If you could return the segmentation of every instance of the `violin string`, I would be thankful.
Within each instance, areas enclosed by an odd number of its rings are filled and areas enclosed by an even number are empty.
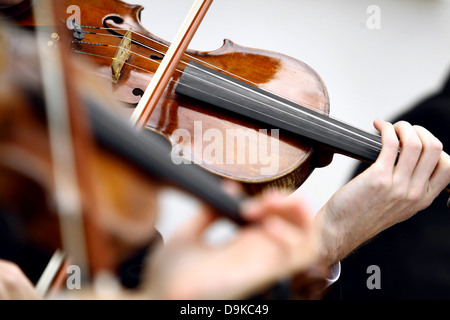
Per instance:
[[[225,81],[237,86],[245,90],[271,100],[277,103],[281,103],[283,105],[287,107],[296,113],[306,114],[311,116],[317,120],[328,125],[335,127],[348,132],[353,135],[358,136],[364,140],[367,140],[380,146],[382,146],[380,142],[373,140],[367,137],[331,122],[325,119],[321,118],[316,115],[312,114],[283,102],[241,85],[219,76],[213,73],[209,72],[205,70],[200,70],[223,81]],[[223,90],[227,90],[244,98],[261,104],[267,107],[290,116],[306,121],[319,127],[325,129],[329,129],[329,127],[321,125],[316,122],[310,121],[293,113],[288,112],[284,110],[274,107],[269,104],[250,98],[247,96],[228,89],[222,87],[206,80],[194,76],[186,73],[183,73],[188,76],[194,77],[200,81],[208,84],[213,85]],[[195,89],[200,92],[205,93],[212,96],[212,94],[195,88],[189,87]],[[241,107],[243,107],[249,110],[256,112],[256,110],[248,108],[242,105]],[[216,96],[214,97],[231,102],[232,101]],[[347,137],[356,141],[358,141],[350,136]],[[376,135],[371,134],[370,135],[376,139]],[[342,134],[341,132],[335,131],[336,134]],[[362,140],[358,142],[364,143]]]
[[[156,61],[155,60],[142,55],[132,51],[124,49],[124,50],[128,51],[132,54],[142,57],[142,58],[147,60],[152,61],[155,63],[160,64],[160,62]],[[118,48],[120,46],[109,45],[94,43],[88,42],[84,42],[82,41],[79,43],[91,45],[96,45],[110,47]],[[366,140],[368,140],[373,143],[375,143],[381,145],[378,141],[375,141],[351,131],[348,130],[344,128],[344,130],[346,130],[352,133],[353,134],[355,134]],[[287,107],[292,109],[298,112],[300,111],[301,112],[303,110],[299,110],[299,109],[289,105],[290,104],[285,104]],[[296,118],[301,119],[306,120],[300,117],[296,116],[295,116],[282,110],[277,109],[279,110],[276,111],[280,111],[285,113],[291,116],[298,117]],[[132,65],[128,63],[124,62],[125,63],[133,67],[138,68],[142,70],[146,71],[151,74],[153,73],[151,72],[146,70]],[[375,138],[379,138],[379,136],[366,132],[368,134],[374,137]],[[328,124],[334,125],[336,127],[340,127],[330,122],[325,122]],[[179,72],[183,75],[183,71],[177,69],[175,70]],[[267,107],[272,108],[274,108],[272,106],[265,104]],[[213,76],[217,78],[219,76],[209,73]],[[319,118],[315,118],[321,121],[325,121],[323,119]],[[243,95],[241,96],[244,98],[249,99],[249,98]],[[247,90],[251,90],[245,87],[241,87]],[[201,81],[205,82],[205,80],[198,78]],[[153,51],[157,52],[156,50],[152,48]],[[328,128],[326,127],[320,126],[323,128]],[[78,53],[82,53],[80,50]],[[312,123],[314,122],[310,121],[308,122]],[[218,86],[214,84],[212,84],[215,86]],[[277,100],[275,100],[278,102],[281,102]],[[313,123],[316,125],[317,125],[317,123]],[[112,58],[107,58],[110,59],[114,59]],[[225,80],[226,82],[226,79],[222,79]],[[339,128],[343,129],[342,127]],[[193,76],[191,75],[190,75],[191,77]],[[376,147],[377,149],[379,148],[377,147]],[[88,54],[90,53],[85,53]],[[220,88],[223,89],[225,88]]]
[[[266,103],[258,101],[242,94],[238,93],[226,88],[221,87],[218,85],[207,81],[189,74],[185,74],[185,75],[196,78],[198,80],[210,84],[219,88],[241,96],[246,99],[259,103],[269,108],[274,109],[272,106]],[[335,131],[335,133],[360,143],[378,152],[381,150],[379,146],[371,144],[365,141],[355,139],[351,134],[347,136],[341,132]],[[303,120],[311,124],[319,127],[323,129],[330,129],[326,125],[322,125],[316,122],[305,119],[298,115],[279,109],[275,108],[279,112],[281,112],[300,120]],[[373,143],[377,144],[381,146],[378,142],[344,128],[340,128],[354,135],[358,136]],[[85,52],[79,51],[74,51],[77,53],[90,55],[108,59],[113,59],[113,58]],[[154,74],[152,72],[134,65],[127,62],[123,62],[133,68],[137,68],[141,70],[150,74]],[[331,125],[339,128],[336,124],[330,123],[325,120],[321,118],[318,118],[313,115],[312,116],[328,125],[331,124]],[[295,111],[302,113],[303,111],[287,104],[286,104],[289,108]],[[189,86],[188,87],[195,90],[206,94],[213,95],[209,93]],[[241,107],[248,109],[261,114],[261,112],[251,109],[241,105]],[[233,103],[232,101],[223,98],[217,97],[228,102]],[[149,59],[155,63],[160,64],[160,62]],[[172,79],[169,81],[176,83],[176,80]],[[183,73],[183,71],[176,69],[177,72]],[[210,74],[216,77],[219,77],[214,74]],[[276,117],[268,116],[271,118],[275,118]],[[326,136],[318,134],[323,137]],[[241,87],[247,89],[249,88]]]
[[[102,58],[109,60],[113,60],[114,58],[107,56],[100,55],[82,51],[74,50],[74,52],[78,54],[82,54]],[[141,70],[142,71],[150,74],[154,74],[154,73],[148,70],[137,66],[132,64],[125,61],[124,64],[128,65],[132,68]]]
[[[353,132],[329,122],[325,122],[325,120],[321,118],[316,117],[313,115],[318,120],[339,128],[343,129],[351,133],[371,142],[381,145],[376,141],[370,139],[366,137]],[[298,116],[283,110],[277,109],[277,111],[281,112],[294,117],[298,119],[304,120],[310,123],[320,127],[324,129],[328,129],[328,127],[319,124],[315,122],[310,121]],[[354,139],[350,136],[346,137],[364,144],[379,151],[379,148],[359,140]],[[143,58],[151,61],[157,64],[160,64],[160,62],[146,57],[139,54],[131,51],[131,53],[139,56]],[[241,94],[238,94],[246,99],[252,100],[262,104],[269,108],[273,108],[272,106],[265,103],[262,103]],[[125,64],[132,66],[130,67],[138,68],[150,74],[154,74],[152,72],[138,67],[124,61]],[[303,111],[287,104],[284,104],[289,108],[297,112],[303,113],[301,112]],[[236,94],[237,93],[225,88],[222,88],[215,84],[209,83],[219,88]],[[82,53],[90,55],[99,56],[94,54],[79,51],[76,53]],[[194,77],[203,82],[208,82],[200,78]],[[176,69],[175,71],[179,72],[183,75],[183,71]],[[85,44],[89,44],[96,45],[95,43],[84,42]],[[101,57],[109,59],[114,59],[109,57],[101,56]],[[119,46],[106,45],[108,46],[117,48]],[[219,77],[215,74],[211,74],[213,77]],[[249,90],[251,90],[243,86],[242,88]],[[336,131],[337,134],[343,134]],[[373,137],[378,137],[372,134],[371,134]],[[172,79],[171,81],[177,82]],[[192,77],[192,75],[187,75]]]
[[[245,78],[228,71],[208,62],[201,59],[185,53],[185,56],[202,64],[216,69],[217,70],[246,82],[262,89],[274,95],[285,99],[302,106],[323,114],[323,110],[320,108],[309,104],[303,101],[295,100],[291,98],[272,91],[268,88],[261,87],[257,84]],[[365,132],[366,134],[371,135],[378,139],[381,137],[366,130],[344,121],[336,118],[331,115],[328,115],[329,118],[338,121],[351,127],[353,127]],[[158,44],[164,47],[168,48],[168,45],[155,39],[149,37],[139,32],[131,30],[132,33],[140,36],[145,39]],[[112,30],[123,31],[123,28],[96,27],[90,26],[82,26],[82,28],[102,30]],[[109,36],[123,38],[133,41],[134,40],[123,35],[108,34],[102,33],[87,32],[87,33],[104,36]],[[166,54],[158,50],[141,42],[138,42],[141,46],[149,50],[154,51],[164,56]],[[187,65],[188,63],[184,61],[180,62]],[[132,53],[134,51],[129,51]]]
[[[259,93],[258,92],[230,81],[231,83],[251,92],[272,100],[278,103],[282,103],[282,104],[295,112],[295,113],[290,112],[277,108],[275,108],[269,104],[256,100],[245,95],[220,86],[216,84],[190,74],[184,73],[187,76],[195,78],[200,81],[217,87],[220,89],[228,91],[243,98],[260,104],[284,114],[309,123],[323,129],[329,129],[333,131],[329,126],[330,125],[351,134],[346,136],[346,135],[334,129],[334,133],[356,141],[376,150],[378,153],[381,149],[381,143],[359,134],[360,133],[353,132],[345,128],[309,113],[308,114],[325,125],[320,124],[306,119],[294,113],[306,114],[306,112],[295,107]],[[236,105],[233,101],[220,97],[194,87],[183,84],[185,86],[202,93],[207,94]],[[239,107],[261,114],[263,113],[240,104]],[[208,73],[224,81],[229,81],[226,79],[212,73]],[[352,136],[358,136],[364,140],[357,140]],[[265,114],[264,115],[274,119],[275,117]],[[275,118],[280,121],[282,119]],[[320,136],[325,137],[325,134]],[[374,145],[369,143],[374,143]],[[208,72],[203,70],[201,71]]]
[[[209,95],[240,107],[251,111],[255,113],[262,114],[265,116],[273,119],[279,121],[289,124],[293,124],[274,116],[269,115],[260,111],[256,109],[253,109],[244,105],[238,104],[235,102],[222,97],[215,96],[209,92],[200,89],[196,87],[188,86],[190,85],[182,84],[191,89],[201,93]],[[358,140],[351,136],[346,135],[341,132],[335,131],[335,134],[342,136],[346,138],[360,143],[379,153],[381,150],[381,148],[370,144],[364,141]],[[282,111],[298,119],[302,119],[303,120],[321,128],[328,129],[330,128],[319,124],[315,122],[310,121],[287,112]],[[317,136],[323,137],[324,138],[328,138],[329,136],[320,133],[314,130],[309,130],[303,126],[303,129],[312,133]],[[337,138],[335,140],[340,143],[345,144],[351,146],[355,146]],[[251,98],[245,97],[249,100]]]
[[[184,53],[184,57],[185,56],[202,64],[213,68],[224,73],[239,79],[255,86],[260,87],[257,83],[240,76],[201,59],[193,56],[187,53]],[[320,108],[309,104],[305,102],[296,100],[265,88],[266,91],[290,101],[295,103],[299,103],[308,108],[314,110],[318,112],[323,112]],[[168,49],[169,47],[168,45],[155,39],[149,37],[141,33],[131,30],[132,34],[138,35],[145,39],[156,43]],[[131,41],[136,39],[129,38],[124,35],[120,35],[100,33],[90,32],[85,33],[96,35],[123,38]],[[82,28],[94,29],[105,30],[116,30],[123,31],[123,28],[110,28],[102,27],[82,26]],[[154,48],[139,41],[139,43],[142,47],[149,50],[154,51],[164,56],[165,53]],[[188,63],[182,60],[179,62],[187,65]]]

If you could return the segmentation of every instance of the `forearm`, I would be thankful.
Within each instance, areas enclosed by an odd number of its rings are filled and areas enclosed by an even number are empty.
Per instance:
[[[335,212],[326,204],[318,213],[316,218],[320,223],[320,228],[321,242],[319,258],[320,263],[326,267],[330,267],[336,264],[347,256],[353,251],[387,227],[376,223],[371,223],[364,218],[368,213],[360,211],[361,215],[350,216],[354,212]]]

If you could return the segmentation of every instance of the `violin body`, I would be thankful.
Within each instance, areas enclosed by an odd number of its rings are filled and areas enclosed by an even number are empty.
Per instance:
[[[315,167],[325,165],[329,159],[322,157],[312,143],[284,131],[274,133],[271,127],[224,111],[202,102],[175,93],[176,85],[187,63],[192,60],[240,79],[254,86],[307,106],[323,114],[329,114],[329,99],[326,87],[318,74],[303,62],[282,54],[240,46],[226,39],[223,46],[215,51],[207,52],[188,50],[148,122],[146,128],[160,133],[184,157],[219,176],[240,182],[251,194],[269,187],[293,189],[299,186],[309,175]],[[57,0],[58,20],[67,21],[74,13],[66,8],[72,5],[78,6],[82,12],[80,25],[86,33],[84,39],[75,42],[73,51],[88,58],[92,63],[90,70],[109,85],[114,97],[128,104],[129,108],[120,110],[124,117],[129,117],[149,83],[170,43],[145,30],[140,21],[141,7],[119,1],[100,0],[95,2],[83,0]],[[132,29],[131,54],[124,65],[116,82],[112,81],[112,63],[123,36]],[[26,12],[15,16],[16,21],[23,26],[35,26],[32,17]],[[259,158],[251,161],[253,154],[263,148],[274,153],[270,159]],[[273,170],[268,173],[260,174],[270,166]],[[248,136],[243,141],[238,141],[241,134]],[[48,0],[41,0],[38,5],[44,5]],[[276,159],[276,163],[269,162]]]

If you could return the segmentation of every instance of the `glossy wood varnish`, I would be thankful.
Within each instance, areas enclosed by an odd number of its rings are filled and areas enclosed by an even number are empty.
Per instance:
[[[295,136],[280,132],[279,146],[278,150],[270,150],[271,128],[251,120],[243,118],[190,98],[175,94],[176,84],[185,65],[181,63],[177,69],[159,104],[155,109],[148,123],[147,128],[158,132],[167,139],[173,147],[187,147],[190,151],[189,158],[198,161],[202,167],[220,176],[241,182],[252,193],[268,187],[291,189],[298,187],[318,164],[311,145]],[[81,23],[85,31],[97,33],[101,35],[87,33],[81,45],[74,49],[79,55],[89,59],[92,63],[91,71],[108,83],[114,96],[128,105],[121,111],[125,117],[129,117],[140,98],[139,93],[145,90],[158,66],[159,60],[150,57],[162,57],[169,43],[146,30],[140,23],[140,13],[143,7],[127,4],[121,1],[99,0],[95,1],[77,0],[58,0],[57,4],[59,8],[58,14],[61,21],[68,19],[67,6],[76,5],[81,8]],[[238,78],[256,86],[328,115],[329,100],[326,88],[318,74],[303,62],[279,53],[244,47],[236,44],[229,40],[225,40],[223,46],[215,51],[207,52],[188,50],[182,60],[186,63],[193,60]],[[224,161],[211,161],[203,156],[210,151],[212,141],[195,142],[196,128],[201,123],[202,135],[209,131],[220,132],[222,137],[227,137],[227,129],[236,132],[246,132],[251,129],[253,140],[247,141],[243,151],[236,142],[234,148],[235,159],[229,164]],[[122,37],[113,36],[113,31],[123,36],[130,28],[134,31],[131,56],[123,68],[118,83],[111,83],[111,63]],[[277,152],[278,170],[270,175],[261,175],[261,169],[268,166],[267,162],[249,163],[250,154],[258,142],[254,137],[261,139],[266,134],[270,152]],[[33,25],[32,18],[26,13],[15,16],[20,25]],[[177,134],[182,129],[189,133],[190,141],[179,139]],[[238,164],[238,154],[245,154],[244,164]],[[90,27],[114,28],[112,31],[84,28]],[[226,158],[226,143],[224,139],[222,160]],[[48,0],[40,0],[38,5],[45,5]],[[259,129],[267,129],[267,133]],[[101,44],[109,46],[93,45]]]

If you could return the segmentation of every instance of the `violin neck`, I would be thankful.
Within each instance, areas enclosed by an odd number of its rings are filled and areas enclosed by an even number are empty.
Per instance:
[[[309,139],[337,152],[353,158],[371,163],[375,161],[381,149],[381,137],[367,132],[283,98],[212,69],[191,61],[186,67],[177,85],[176,93],[188,96],[241,115],[264,123],[273,127],[293,133]]]

